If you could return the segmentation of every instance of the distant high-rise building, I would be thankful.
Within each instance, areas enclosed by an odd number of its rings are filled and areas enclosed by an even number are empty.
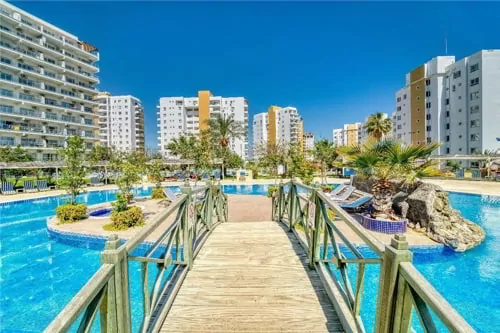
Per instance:
[[[135,97],[130,95],[120,96],[112,96],[108,93],[100,93],[93,99],[99,103],[98,109],[100,132],[100,141],[102,145],[109,147],[113,147],[121,151],[133,152],[134,151],[144,151],[144,111],[141,101]]]
[[[295,145],[302,149],[304,148],[303,138],[304,128],[303,120],[298,111],[295,107],[288,107],[270,106],[268,109],[268,144]]]
[[[253,142],[252,140],[253,148],[253,158],[259,158],[261,155],[264,148],[268,143],[268,112],[265,112],[254,115],[253,120],[252,126]]]
[[[158,145],[162,154],[167,157],[171,157],[166,145],[174,139],[184,135],[199,135],[201,131],[208,128],[208,120],[218,114],[228,117],[233,116],[235,120],[240,122],[244,128],[245,132],[248,132],[248,101],[243,97],[230,97],[212,96],[211,91],[198,91],[198,97],[166,97],[160,98],[157,114],[158,138]],[[248,139],[246,135],[244,138],[231,139],[229,146],[232,151],[239,155],[242,159],[246,160],[248,151]]]
[[[500,150],[500,136],[498,130],[498,124],[500,120],[500,99],[498,98],[500,89],[500,50],[482,50],[455,63],[455,56],[435,57],[406,75],[406,86],[396,93],[396,110],[393,114],[393,120],[394,126],[393,135],[407,143],[441,142],[441,146],[436,150],[434,154],[447,155],[463,155],[478,154],[488,150]],[[478,162],[472,162],[470,166],[477,166]]]
[[[304,150],[306,158],[306,159],[311,160],[313,159],[313,156],[312,151],[313,151],[315,147],[315,143],[314,134],[312,133],[304,133],[303,138],[304,146]]]
[[[355,123],[351,124],[344,124],[343,128],[335,129],[332,131],[333,143],[338,146],[351,145],[355,145],[361,142],[362,134],[361,126],[362,127],[361,123]]]
[[[0,146],[20,146],[28,151],[37,160],[49,161],[58,159],[57,150],[65,146],[66,137],[77,135],[83,138],[86,148],[90,149],[99,141],[97,120],[98,116],[93,109],[97,104],[93,99],[97,92],[95,85],[100,82],[97,76],[99,56],[97,48],[81,40],[77,37],[57,27],[6,2],[0,1],[0,10]]]

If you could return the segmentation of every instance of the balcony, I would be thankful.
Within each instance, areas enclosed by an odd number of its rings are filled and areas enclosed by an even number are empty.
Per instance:
[[[43,57],[41,53],[32,52],[19,47],[5,41],[0,41],[0,47],[6,49],[6,52],[11,52],[17,57],[19,53],[28,56],[42,65],[43,66],[47,66],[47,64],[52,68],[62,72],[71,71],[71,73],[80,77],[84,76],[86,79],[90,79],[98,84],[99,80],[98,77],[92,73],[86,72],[82,70],[72,69],[64,67],[61,62],[53,61],[49,59]]]

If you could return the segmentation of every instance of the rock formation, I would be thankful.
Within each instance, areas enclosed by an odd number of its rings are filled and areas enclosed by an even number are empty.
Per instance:
[[[460,216],[459,212],[451,208],[448,199],[448,193],[438,186],[432,184],[420,182],[410,185],[403,184],[400,182],[393,182],[393,187],[397,193],[393,198],[393,209],[395,213],[402,217],[408,218],[409,222],[408,226],[419,232],[425,233],[430,238],[437,242],[444,244],[460,252],[465,251],[478,245],[484,240],[485,236],[484,230],[476,224]],[[366,192],[371,192],[371,187],[376,181],[376,179],[359,179],[357,176],[353,184],[359,189]]]

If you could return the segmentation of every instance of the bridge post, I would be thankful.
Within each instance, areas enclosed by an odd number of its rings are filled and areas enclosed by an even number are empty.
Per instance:
[[[321,230],[322,229],[321,210],[321,200],[320,200],[316,190],[314,190],[310,199],[315,203],[314,228],[312,234],[312,245],[310,249],[311,254],[309,264],[310,268],[313,269],[315,265],[320,259]]]
[[[213,205],[213,192],[214,188],[213,184],[210,180],[208,183],[207,198],[206,200],[204,213],[205,215],[204,217],[207,224],[209,230],[212,230],[212,225]]]
[[[193,263],[193,259],[192,246],[193,246],[192,231],[191,221],[189,221],[189,211],[191,203],[192,197],[191,199],[192,193],[191,195],[192,190],[191,187],[186,187],[181,187],[181,192],[187,195],[187,197],[184,203],[185,207],[183,214],[181,218],[181,224],[183,232],[183,251],[184,261],[188,269],[191,269]]]
[[[403,332],[408,332],[411,324],[411,306],[408,306],[408,298],[405,297],[407,288],[403,281],[398,281],[399,273],[399,266],[401,262],[412,262],[412,253],[408,249],[408,244],[404,235],[399,234],[392,237],[390,245],[386,245],[380,270],[380,279],[379,294],[377,302],[376,325],[376,333]],[[403,323],[407,323],[406,330]]]
[[[283,184],[281,180],[278,186],[278,220],[280,223],[282,219],[282,215],[283,206],[282,208],[283,202]]]
[[[294,199],[295,192],[294,194],[294,189],[296,189],[296,186],[291,182],[290,186],[288,204],[288,211],[289,225],[289,229],[291,232],[293,228],[294,208],[295,208],[294,203],[295,197]]]
[[[101,254],[101,264],[110,264],[114,265],[114,278],[108,282],[107,297],[101,303],[101,331],[114,332],[131,332],[131,318],[130,307],[127,252],[125,247],[120,247],[120,241],[117,235],[115,234],[109,236],[108,240],[105,244],[104,250]]]

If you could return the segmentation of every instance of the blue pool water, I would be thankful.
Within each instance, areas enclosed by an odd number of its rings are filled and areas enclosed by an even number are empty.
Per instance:
[[[65,201],[60,196],[31,201],[0,205],[0,331],[5,332],[39,332],[44,329],[71,298],[85,283],[99,267],[99,250],[75,247],[59,243],[48,237],[46,226],[47,218],[53,215],[56,207]],[[480,332],[489,332],[498,331],[497,325],[500,320],[500,198],[497,197],[450,193],[450,199],[453,206],[461,211],[464,216],[481,225],[487,231],[487,239],[481,246],[460,255],[449,251],[439,252],[417,251],[414,261],[417,267],[465,318]],[[377,269],[369,267],[365,283],[364,312],[366,323],[372,322],[367,310],[375,307],[376,288],[374,288],[378,275]],[[89,192],[79,196],[79,201],[91,205],[116,200],[116,190]],[[255,185],[253,186],[224,186],[224,191],[229,194],[251,194],[266,195],[268,185]],[[132,288],[131,293],[133,299],[132,308],[133,313],[140,314],[142,310],[141,295],[139,288]],[[132,282],[140,279],[139,266],[132,264],[130,269]],[[135,189],[137,196],[150,195],[151,189]],[[140,323],[136,321],[134,327],[136,332]]]
[[[107,217],[111,215],[112,209],[113,208],[103,208],[101,209],[100,209],[90,212],[88,215],[92,217]]]

